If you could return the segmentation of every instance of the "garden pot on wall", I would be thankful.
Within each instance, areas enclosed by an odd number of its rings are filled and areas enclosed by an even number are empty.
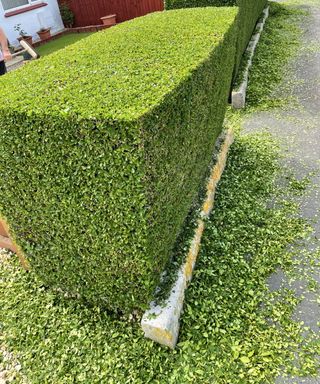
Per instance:
[[[39,36],[41,40],[46,40],[50,39],[51,35],[51,33],[50,28],[46,28],[48,29],[44,29],[37,32],[37,33]]]
[[[21,40],[27,41],[26,42],[31,45],[33,44],[33,40],[32,36],[21,36],[23,37],[19,37],[18,39],[19,43]]]
[[[102,21],[104,26],[106,26],[110,27],[116,25],[116,14],[111,14],[113,15],[108,15],[101,18]]]

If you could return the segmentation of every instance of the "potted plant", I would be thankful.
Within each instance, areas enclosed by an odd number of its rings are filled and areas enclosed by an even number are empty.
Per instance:
[[[74,14],[72,10],[70,8],[68,4],[64,3],[62,3],[59,7],[62,20],[66,28],[72,28],[72,27],[74,23]]]
[[[51,35],[51,28],[46,28],[42,27],[37,33],[42,41],[45,40],[50,39]]]
[[[14,26],[14,30],[19,33],[18,41],[24,40],[30,44],[31,46],[32,44],[32,36],[28,35],[27,32],[22,29],[21,24],[17,24]]]
[[[106,26],[110,27],[115,25],[116,23],[116,14],[112,14],[110,15],[109,15],[102,17],[101,18],[102,21],[104,26]]]

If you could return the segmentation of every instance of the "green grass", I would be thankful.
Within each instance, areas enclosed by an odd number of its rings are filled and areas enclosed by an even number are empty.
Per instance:
[[[64,48],[78,41],[91,35],[93,33],[89,32],[87,33],[75,33],[64,35],[59,38],[58,38],[36,48],[37,53],[42,57],[45,56],[52,54],[54,52]]]
[[[146,383],[271,384],[279,373],[302,375],[316,374],[318,366],[316,356],[320,352],[319,337],[302,324],[291,319],[299,301],[290,289],[269,292],[266,282],[269,275],[279,267],[286,271],[292,281],[301,279],[301,268],[308,268],[319,275],[319,251],[306,254],[302,266],[294,252],[301,252],[311,230],[310,226],[299,218],[299,206],[294,202],[309,183],[305,180],[298,182],[280,166],[278,143],[266,134],[243,135],[239,132],[243,113],[235,113],[228,116],[238,133],[219,187],[214,211],[207,225],[195,274],[187,293],[178,347],[175,351],[170,351],[144,339],[138,323],[130,319],[119,319],[96,308],[85,307],[74,300],[63,299],[44,287],[36,277],[21,270],[15,257],[0,257],[0,353],[5,348],[15,354],[23,366],[15,382],[22,383],[25,375],[32,384],[50,383],[55,384],[82,383],[98,384]],[[320,298],[319,286],[310,280],[309,288]],[[297,19],[293,10],[287,20],[290,24]],[[287,246],[298,242],[300,247],[295,251]],[[272,59],[260,51],[257,60],[262,55],[268,63]],[[271,76],[274,89],[280,78]],[[255,75],[253,84],[258,87],[260,78]],[[289,182],[279,187],[278,178]],[[282,23],[273,23],[275,29],[284,27]],[[258,108],[255,99],[251,99],[253,107]],[[296,31],[292,29],[292,39],[297,37]],[[272,15],[269,23],[275,22]],[[273,99],[270,93],[267,102]]]

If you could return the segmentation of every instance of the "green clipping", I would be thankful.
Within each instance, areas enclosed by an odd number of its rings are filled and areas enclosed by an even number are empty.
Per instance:
[[[216,139],[221,130],[234,66],[237,8],[193,9],[156,13],[130,21],[91,36],[2,78],[0,82],[2,97],[0,110],[0,216],[6,218],[14,236],[30,262],[32,268],[46,284],[110,309],[128,312],[135,308],[144,310],[153,292],[161,272],[170,255],[177,236],[206,173]]]
[[[239,6],[238,27],[238,35],[234,74],[234,79],[238,71],[242,56],[247,47],[258,19],[267,3],[267,0],[166,0],[165,4],[167,10],[174,9],[201,7],[214,7],[238,5]]]

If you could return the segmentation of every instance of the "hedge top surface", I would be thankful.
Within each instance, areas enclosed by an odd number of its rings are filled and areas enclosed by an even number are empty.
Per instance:
[[[2,78],[0,82],[2,97],[0,109],[8,109],[30,114],[71,115],[81,118],[106,118],[112,120],[132,121],[142,116],[156,105],[200,64],[199,62],[206,60],[209,52],[223,40],[223,36],[231,26],[237,14],[237,8],[208,8],[188,9],[159,12],[124,23],[105,31],[97,33],[49,56],[29,64],[24,68]]]
[[[165,7],[167,10],[172,9],[184,8],[205,7],[213,7],[228,6],[232,6],[237,5],[238,1],[239,0],[166,0],[165,3]]]

